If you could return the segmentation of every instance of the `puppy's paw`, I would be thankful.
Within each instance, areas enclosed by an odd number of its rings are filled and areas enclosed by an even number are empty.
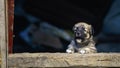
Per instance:
[[[74,53],[74,49],[67,49],[66,52],[70,54]]]
[[[83,50],[79,50],[80,55],[81,54],[85,54],[86,52],[84,49]]]
[[[84,49],[80,49],[79,52],[81,54],[85,54],[96,53],[96,51],[92,49],[88,48],[82,48]]]

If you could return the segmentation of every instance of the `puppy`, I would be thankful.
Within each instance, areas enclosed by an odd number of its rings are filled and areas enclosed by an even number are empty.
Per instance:
[[[92,26],[88,24],[87,24],[84,22],[80,22],[76,24],[75,24],[73,28],[74,34],[74,38],[68,46],[68,49],[65,51],[68,53],[74,53],[76,51],[80,53],[81,54],[94,53],[98,52],[97,51],[95,47],[95,41],[94,43],[92,33],[93,29],[92,31]]]

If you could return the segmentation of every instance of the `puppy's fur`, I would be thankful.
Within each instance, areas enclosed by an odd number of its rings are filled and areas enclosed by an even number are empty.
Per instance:
[[[93,30],[91,25],[87,24],[84,22],[80,22],[76,24],[75,24],[73,28],[74,34],[74,38],[68,46],[68,49],[65,51],[68,53],[74,53],[76,51],[80,53],[81,54],[92,53],[96,53],[97,52],[95,46],[95,41],[94,43],[93,38],[92,34],[93,36],[92,31]]]

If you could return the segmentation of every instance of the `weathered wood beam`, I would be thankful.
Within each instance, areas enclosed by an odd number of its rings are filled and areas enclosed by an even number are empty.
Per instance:
[[[80,66],[85,67],[120,67],[120,54],[118,53],[104,53],[88,54],[81,54],[75,53],[75,54],[59,53],[19,53],[17,54],[10,54],[8,60],[8,66],[11,67],[82,67]]]
[[[7,33],[8,35],[7,30],[7,14],[6,9],[7,11],[6,7],[7,9],[6,4],[7,6],[6,2],[7,4],[7,0],[0,0],[0,52],[1,56],[0,54],[1,58],[1,63],[0,68],[7,68],[7,59],[6,61],[7,57]]]

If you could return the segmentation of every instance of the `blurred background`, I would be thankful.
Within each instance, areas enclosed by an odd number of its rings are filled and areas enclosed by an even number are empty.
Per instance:
[[[14,3],[15,4],[14,9],[14,28],[13,49],[13,53],[32,52],[65,52],[68,45],[73,38],[73,34],[72,29],[75,23],[80,22],[87,22],[87,23],[92,25],[94,29],[94,36],[96,43],[96,47],[99,53],[100,52],[120,52],[120,22],[120,0],[78,0],[80,1],[74,0],[15,0]]]

